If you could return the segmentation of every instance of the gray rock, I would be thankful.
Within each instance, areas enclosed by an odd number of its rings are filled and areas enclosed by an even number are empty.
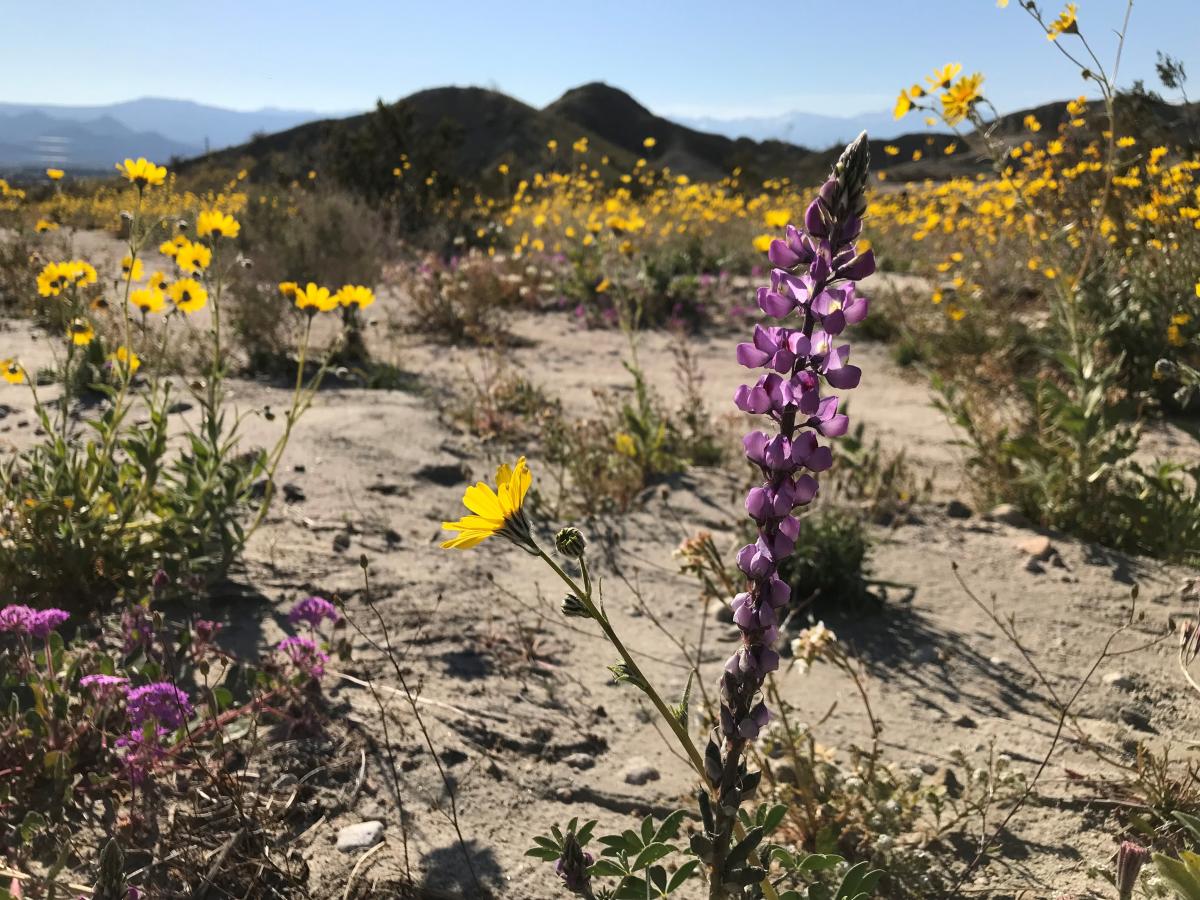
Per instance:
[[[1013,504],[1000,504],[992,509],[987,516],[989,520],[1002,523],[1021,528],[1027,527],[1031,524],[1026,516]]]
[[[344,827],[338,831],[336,846],[339,851],[347,853],[372,847],[383,839],[384,825],[381,821],[374,820],[362,822]]]
[[[976,721],[968,715],[964,714],[954,720],[954,724],[960,727],[973,729],[977,727]]]
[[[595,760],[590,754],[583,752],[575,752],[563,757],[562,762],[573,769],[582,770],[591,769],[595,764]]]
[[[1134,683],[1132,679],[1123,673],[1119,672],[1112,672],[1105,674],[1102,678],[1102,683],[1119,691],[1131,691],[1134,687]]]
[[[948,517],[958,519],[965,519],[970,518],[973,514],[971,508],[964,503],[954,498],[946,504],[946,513]]]
[[[659,780],[661,776],[658,770],[649,764],[647,760],[639,757],[635,757],[630,759],[628,764],[622,773],[624,782],[633,785],[643,785],[649,782]]]

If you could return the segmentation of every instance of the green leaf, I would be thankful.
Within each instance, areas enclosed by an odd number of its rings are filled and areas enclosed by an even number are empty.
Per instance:
[[[673,874],[667,886],[666,893],[670,894],[679,888],[689,879],[694,875],[700,864],[699,860],[692,859],[686,862],[677,869]]]
[[[613,895],[613,900],[645,900],[647,893],[647,884],[645,880],[637,877],[631,877],[626,879],[620,890]]]
[[[594,862],[589,870],[590,874],[597,877],[622,877],[629,874],[629,870],[614,860],[602,857]]]
[[[638,871],[663,858],[674,852],[676,848],[669,844],[663,843],[650,843],[638,854],[631,867],[631,871]]]
[[[47,827],[47,820],[42,814],[36,811],[29,811],[25,816],[19,829],[22,840],[26,844],[31,843],[34,837],[41,831]]]
[[[1184,826],[1197,842],[1200,842],[1200,818],[1176,810],[1173,814],[1176,819]]]
[[[667,816],[659,827],[652,839],[656,842],[661,842],[675,839],[678,835],[681,826],[683,821],[686,816],[686,811],[681,809],[673,812]]]
[[[1189,870],[1183,862],[1161,854],[1154,854],[1153,859],[1160,875],[1168,882],[1179,896],[1185,900],[1200,900],[1200,881]]]
[[[766,812],[761,823],[764,829],[764,834],[769,834],[775,830],[782,822],[787,812],[787,806],[779,803],[766,809]]]
[[[666,871],[662,866],[654,865],[649,868],[647,873],[649,882],[653,885],[660,895],[666,895],[667,881]]]
[[[530,857],[537,858],[549,862],[556,862],[561,856],[560,852],[543,847],[535,847],[527,850],[524,855]]]
[[[647,815],[643,820],[641,824],[641,839],[645,845],[653,841],[655,830],[654,823],[652,815]]]
[[[838,890],[837,896],[838,900],[854,900],[861,895],[867,895],[874,890],[883,873],[879,870],[872,870],[868,862],[864,861],[851,867],[846,873]]]
[[[835,868],[845,860],[836,854],[809,854],[801,859],[796,867],[798,871],[807,872],[823,871]]]

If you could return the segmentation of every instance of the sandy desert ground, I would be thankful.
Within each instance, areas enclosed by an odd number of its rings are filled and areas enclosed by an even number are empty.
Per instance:
[[[606,667],[614,654],[593,628],[558,615],[559,588],[537,561],[495,540],[463,555],[438,549],[441,520],[457,516],[464,483],[489,478],[495,463],[512,453],[447,427],[436,402],[450,383],[478,369],[477,351],[433,345],[387,328],[404,317],[404,297],[385,293],[374,309],[374,348],[413,376],[411,390],[373,391],[331,382],[302,421],[282,469],[289,496],[255,538],[235,589],[205,612],[228,623],[224,638],[241,649],[263,646],[287,634],[286,608],[307,594],[341,595],[358,624],[376,638],[381,634],[361,596],[360,554],[368,559],[374,598],[414,684],[443,765],[456,786],[460,820],[480,880],[498,896],[538,900],[559,895],[550,866],[522,856],[531,835],[576,815],[617,825],[676,806],[691,790],[686,768],[649,722],[633,689],[613,685]],[[1177,667],[1167,622],[1195,614],[1186,571],[992,520],[981,509],[947,509],[952,500],[974,507],[953,431],[931,403],[926,380],[892,362],[886,347],[859,343],[853,353],[865,373],[850,410],[887,448],[905,448],[916,472],[934,483],[905,520],[874,530],[871,575],[891,585],[879,608],[826,619],[864,669],[888,760],[941,777],[956,750],[982,766],[994,750],[1031,775],[1048,749],[1058,723],[1046,687],[959,585],[951,563],[978,597],[1012,620],[1056,693],[1070,694],[1130,611],[1132,584],[1141,586],[1136,617],[1082,691],[1075,709],[1080,727],[1117,750],[1189,737],[1196,728],[1195,700]],[[443,788],[385,658],[355,637],[353,657],[327,678],[326,687],[344,743],[331,751],[332,767],[350,781],[365,758],[363,786],[338,803],[315,807],[294,849],[308,861],[315,893],[340,897],[359,855],[338,852],[333,844],[341,827],[371,819],[385,823],[385,844],[355,874],[362,886],[397,876],[405,866],[399,807],[387,773],[379,713],[364,678],[382,686],[401,772],[410,866],[430,890],[477,896],[447,817]],[[679,694],[688,674],[679,652],[651,618],[678,639],[694,644],[705,620],[694,580],[680,575],[674,553],[681,540],[703,529],[732,550],[746,472],[736,461],[721,469],[695,469],[647,492],[643,505],[627,515],[579,524],[594,547],[612,620],[666,694]],[[972,896],[1045,897],[1097,888],[1088,866],[1106,866],[1115,844],[1108,820],[1119,801],[1093,778],[1111,774],[1067,732],[1030,802],[1009,824],[1004,848],[968,887]],[[513,329],[523,339],[506,353],[512,366],[572,408],[588,409],[594,387],[625,387],[624,340],[616,331],[586,331],[559,313],[521,316]],[[787,670],[779,682],[790,701],[815,724],[820,743],[840,749],[869,742],[868,724],[846,675],[819,663],[808,674]],[[710,410],[725,417],[742,374],[733,359],[733,332],[693,338]],[[667,398],[675,388],[665,334],[648,332],[639,351],[653,385]],[[229,385],[241,410],[283,407],[287,388],[236,378]],[[737,633],[709,612],[703,680],[712,685]],[[0,440],[20,443],[33,429],[26,394],[7,388]],[[10,323],[0,335],[6,350],[34,362],[47,343],[24,323]],[[247,441],[268,443],[279,424],[254,415],[247,420]],[[1181,433],[1161,432],[1152,440],[1194,459],[1197,447]],[[1044,537],[1052,548],[1044,565],[1031,565],[1030,549]],[[531,445],[535,483],[544,472]],[[543,536],[564,523],[538,521]],[[83,235],[98,250],[108,239]]]

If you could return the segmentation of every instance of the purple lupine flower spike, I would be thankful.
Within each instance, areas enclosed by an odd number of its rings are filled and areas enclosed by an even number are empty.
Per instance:
[[[765,480],[747,494],[746,509],[758,529],[757,540],[738,551],[736,563],[748,580],[748,589],[732,600],[734,620],[741,632],[742,644],[726,664],[721,681],[720,722],[710,738],[705,763],[713,793],[707,819],[710,875],[714,885],[742,885],[726,861],[738,807],[754,795],[759,774],[747,772],[744,756],[745,742],[757,738],[771,716],[761,697],[764,680],[780,663],[775,647],[782,612],[791,599],[789,587],[778,575],[780,565],[794,550],[800,522],[793,513],[813,500],[818,490],[817,474],[831,466],[832,454],[818,439],[843,435],[849,426],[835,396],[822,397],[823,388],[850,389],[858,385],[862,371],[849,363],[850,347],[838,335],[865,318],[869,306],[852,284],[875,271],[872,251],[859,252],[854,243],[862,228],[869,157],[865,133],[845,149],[828,180],[805,212],[803,229],[789,224],[783,239],[772,242],[768,256],[774,267],[770,286],[758,289],[758,305],[768,316],[783,320],[795,316],[795,324],[756,325],[752,340],[737,347],[737,359],[742,366],[766,370],[755,383],[739,387],[733,401],[743,412],[767,417],[775,425],[773,434],[753,430],[743,441],[747,458],[759,468]],[[733,896],[731,890],[709,896]]]

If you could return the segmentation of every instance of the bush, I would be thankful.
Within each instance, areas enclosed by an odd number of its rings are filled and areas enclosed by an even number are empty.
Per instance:
[[[526,263],[506,258],[496,260],[474,250],[465,255],[444,260],[434,255],[427,256],[418,264],[407,267],[402,275],[402,288],[406,289],[411,303],[410,328],[440,342],[473,345],[498,345],[512,338],[507,326],[507,314],[522,305],[536,303],[536,289],[526,282]]]
[[[187,596],[225,577],[273,498],[272,478],[293,429],[321,380],[323,367],[306,383],[301,369],[279,439],[271,450],[242,451],[237,417],[230,416],[224,390],[225,357],[220,338],[226,272],[233,261],[232,239],[241,226],[226,213],[206,210],[196,228],[197,239],[171,245],[179,272],[170,283],[134,287],[144,276],[139,254],[165,236],[160,222],[135,215],[129,228],[127,272],[115,276],[124,289],[119,304],[98,304],[102,274],[83,259],[47,263],[35,279],[49,318],[64,322],[62,365],[52,376],[62,385],[56,404],[44,402],[36,384],[18,360],[6,360],[1,374],[12,385],[27,383],[41,428],[41,441],[16,453],[3,467],[0,494],[0,596],[62,607],[100,607],[155,580],[163,595],[175,590]],[[175,442],[169,439],[168,415],[177,398],[161,352],[182,329],[175,323],[207,306],[208,327],[186,331],[199,333],[205,360],[204,379],[186,383],[200,420]],[[74,405],[83,395],[98,401],[99,413],[84,421]],[[134,347],[160,350],[143,361]]]
[[[221,649],[215,641],[221,625],[201,619],[174,625],[148,610],[148,597],[128,606],[120,620],[107,620],[98,627],[74,621],[64,611],[11,605],[0,609],[0,770],[0,827],[5,835],[6,867],[29,871],[36,860],[52,883],[65,865],[82,865],[74,851],[83,835],[109,834],[129,852],[149,852],[163,839],[179,841],[176,856],[197,850],[194,825],[183,838],[175,824],[213,802],[241,806],[260,829],[270,824],[259,803],[242,803],[243,782],[220,775],[228,764],[264,763],[268,752],[260,736],[278,727],[285,732],[316,733],[324,716],[320,682],[329,652],[346,653],[346,645],[319,619],[290,638],[260,659],[241,658]],[[102,872],[85,870],[90,883],[98,874],[109,898],[125,897],[128,883],[119,847],[111,842],[104,853],[83,854],[82,864],[91,867],[99,860]],[[178,861],[136,883],[182,895],[194,874]]]
[[[700,376],[684,343],[675,348],[679,366],[681,404],[674,410],[668,409],[646,381],[637,361],[623,363],[633,380],[631,396],[623,400],[611,393],[597,391],[598,414],[591,418],[569,419],[558,406],[545,416],[542,429],[546,458],[557,470],[561,497],[569,480],[573,502],[582,510],[592,512],[628,509],[645,488],[669,476],[685,471],[689,465],[715,465],[723,459],[724,450],[700,395]]]
[[[562,414],[559,402],[548,397],[542,389],[506,363],[505,356],[498,351],[485,351],[480,354],[480,368],[478,374],[471,371],[451,385],[451,389],[442,399],[441,414],[456,426],[485,441],[511,442],[535,437],[545,419]]]
[[[801,518],[795,553],[780,566],[779,575],[791,587],[791,610],[803,617],[797,621],[813,620],[839,613],[845,614],[864,604],[869,598],[866,565],[869,541],[863,521],[854,515],[826,507],[819,507]]]
[[[376,285],[381,278],[388,248],[388,230],[382,217],[362,201],[347,193],[322,189],[311,191],[294,188],[281,195],[261,194],[252,198],[245,213],[246,225],[239,247],[253,265],[235,270],[229,315],[230,325],[249,371],[276,374],[295,368],[292,362],[303,317],[278,286],[285,282],[327,284],[335,289],[347,284]],[[367,353],[356,321],[346,317],[345,340],[338,363],[357,364],[364,361]]]

